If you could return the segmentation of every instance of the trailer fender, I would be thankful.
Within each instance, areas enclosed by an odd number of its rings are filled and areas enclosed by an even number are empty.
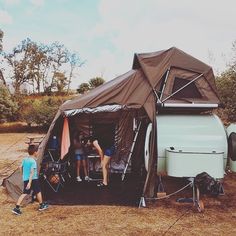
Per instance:
[[[150,141],[152,129],[152,124],[150,123],[147,128],[146,133],[145,139],[144,154],[144,162],[146,171],[148,171],[148,165],[150,157]]]

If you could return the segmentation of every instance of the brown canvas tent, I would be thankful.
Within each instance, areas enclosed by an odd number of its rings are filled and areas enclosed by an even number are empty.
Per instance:
[[[129,149],[132,144],[132,139],[134,135],[134,130],[130,128],[133,119],[140,121],[151,122],[153,131],[151,135],[150,156],[149,165],[143,192],[143,196],[153,197],[155,193],[155,189],[157,173],[157,137],[158,127],[156,127],[156,116],[159,111],[165,111],[165,108],[192,109],[197,108],[198,111],[215,108],[219,104],[219,100],[216,91],[215,81],[212,68],[200,61],[178,49],[173,47],[169,49],[152,53],[138,54],[134,54],[133,66],[132,70],[100,86],[86,94],[75,98],[64,103],[59,109],[50,127],[46,136],[40,146],[40,153],[38,163],[40,164],[43,158],[49,142],[55,132],[60,136],[64,117],[68,117],[70,122],[74,124],[82,125],[92,117],[97,120],[107,120],[107,124],[112,121],[117,123],[119,127],[118,134],[119,134],[118,145],[122,146],[122,140],[126,137],[131,137],[131,142],[128,142]],[[17,171],[3,181],[10,195],[16,199],[20,193],[21,182],[20,173]],[[139,138],[134,149],[142,148],[140,150],[133,153],[132,159],[137,160],[143,158],[142,153],[143,138]],[[145,130],[145,124],[142,129]]]

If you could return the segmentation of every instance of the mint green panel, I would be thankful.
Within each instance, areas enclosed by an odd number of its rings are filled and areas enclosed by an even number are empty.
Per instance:
[[[217,152],[213,151],[211,152],[207,149],[196,150],[196,148],[192,149],[179,147],[174,149],[169,149],[171,148],[166,149],[166,163],[167,175],[175,177],[194,177],[198,174],[203,172],[207,172],[211,176],[215,178],[224,178],[224,167],[223,152]]]
[[[188,155],[190,159],[193,158],[200,158],[196,162],[192,162],[192,166],[197,162],[199,166],[204,165],[208,165],[207,168],[198,168],[199,171],[213,168],[212,169],[211,173],[214,173],[214,178],[222,178],[227,158],[227,137],[225,129],[220,119],[215,115],[157,115],[158,155],[158,172],[166,171],[166,161],[166,150],[171,147],[178,148],[185,150],[191,150],[195,155]],[[191,172],[191,161],[187,160],[187,162],[181,159],[181,155],[178,154],[174,157],[182,160],[177,161],[179,166],[179,161],[184,168],[190,169],[189,176],[195,176],[196,168],[192,167],[192,173]],[[212,153],[217,153],[219,154],[212,155]]]

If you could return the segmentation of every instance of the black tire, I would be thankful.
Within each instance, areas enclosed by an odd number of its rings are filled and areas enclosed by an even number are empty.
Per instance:
[[[228,154],[232,161],[236,161],[236,133],[234,132],[232,132],[229,137],[228,142],[228,149],[229,153]]]

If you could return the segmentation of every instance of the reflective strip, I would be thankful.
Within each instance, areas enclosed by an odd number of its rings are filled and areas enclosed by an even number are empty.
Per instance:
[[[64,111],[64,115],[68,117],[68,116],[72,116],[77,114],[84,113],[86,114],[91,113],[108,112],[115,112],[117,111],[125,108],[125,106],[121,105],[105,105],[103,106],[99,106],[94,108],[90,108],[86,107],[87,108],[76,109],[68,110]]]
[[[164,102],[163,107],[179,107],[194,108],[217,108],[218,106],[218,104],[205,104],[197,103],[199,104],[193,103],[165,103]]]

